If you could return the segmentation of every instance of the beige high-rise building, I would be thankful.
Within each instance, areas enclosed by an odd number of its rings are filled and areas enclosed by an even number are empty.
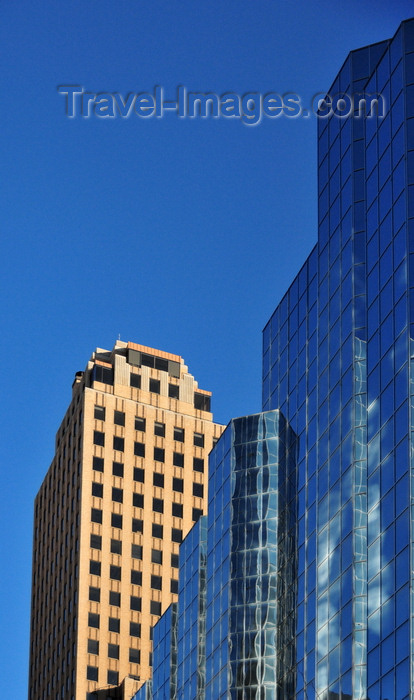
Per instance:
[[[151,673],[152,627],[171,602],[177,599],[179,543],[202,513],[207,512],[207,455],[225,427],[213,423],[210,408],[211,392],[200,389],[181,357],[136,344],[118,341],[112,351],[96,349],[84,372],[78,372],[73,383],[72,400],[56,436],[55,456],[36,498],[34,529],[29,700],[86,700],[104,697],[130,698]]]

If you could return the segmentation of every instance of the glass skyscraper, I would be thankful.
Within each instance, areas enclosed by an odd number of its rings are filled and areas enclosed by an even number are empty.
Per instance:
[[[318,174],[319,217],[318,242],[263,331],[263,409],[266,413],[232,421],[210,456],[210,491],[207,533],[205,632],[199,615],[197,633],[188,647],[191,658],[195,644],[205,644],[205,653],[198,656],[199,681],[187,693],[169,697],[244,700],[414,700],[414,20],[403,22],[393,39],[351,52],[329,91],[335,110],[325,117],[331,99],[321,106],[318,121]],[[187,573],[179,585],[178,628],[187,582]],[[379,95],[377,113],[366,114],[372,94]],[[354,95],[355,112],[341,117],[350,100]]]
[[[221,698],[274,700],[277,686],[294,689],[294,607],[296,587],[296,550],[295,533],[297,439],[281,414],[276,410],[232,420],[210,455],[208,515],[200,518],[180,547],[179,590],[177,611],[168,609],[154,629],[153,681],[139,690],[134,700],[165,700],[170,697],[185,700],[217,700]]]
[[[289,520],[294,523],[294,513],[289,517],[295,497],[296,437],[278,410],[232,420],[210,456],[207,552],[206,638],[206,688],[204,697],[209,700],[221,698],[252,698],[273,699],[277,681],[283,687],[289,683],[290,664],[285,665],[282,674],[278,656],[289,657],[294,631],[290,624],[295,582],[295,559],[294,528],[289,529]],[[275,623],[280,633],[275,635]]]
[[[384,115],[318,118],[319,200],[319,235],[317,244],[264,330],[263,380],[263,408],[280,408],[298,437],[297,498],[297,569],[295,694],[288,696],[302,699],[340,697],[342,693],[357,699],[388,700],[414,697],[414,678],[412,668],[414,620],[414,587],[410,576],[414,563],[414,399],[414,259],[414,20],[403,23],[393,39],[350,53],[328,94],[381,94]]]

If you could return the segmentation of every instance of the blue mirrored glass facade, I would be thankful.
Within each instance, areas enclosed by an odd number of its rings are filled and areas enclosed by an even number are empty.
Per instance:
[[[232,420],[209,457],[209,511],[192,529],[180,547],[179,590],[177,614],[167,611],[154,628],[154,670],[152,684],[145,684],[134,700],[173,698],[192,700],[247,697],[253,700],[277,700],[279,689],[294,687],[294,646],[297,552],[296,543],[296,494],[297,448],[296,436],[278,410]]]
[[[176,698],[177,664],[177,603],[172,603],[153,629],[153,667],[152,690],[152,700],[163,700],[166,698]]]
[[[176,693],[177,683],[177,603],[172,603],[153,628],[153,676],[152,680],[146,682],[134,696],[133,700],[165,700],[178,697]]]
[[[298,436],[298,580],[296,642],[296,699],[351,697],[356,699],[387,700],[411,698],[410,664],[413,648],[410,624],[413,608],[410,566],[412,542],[413,452],[410,442],[413,426],[410,405],[414,375],[410,374],[414,314],[413,297],[414,193],[413,185],[414,131],[414,21],[404,22],[393,39],[351,53],[330,89],[329,94],[379,94],[384,101],[377,117],[358,114],[342,119],[335,116],[318,119],[319,199],[319,232],[317,245],[264,329],[263,408],[280,408]]]
[[[414,700],[414,19],[402,24],[393,39],[351,52],[331,87],[329,96],[353,96],[355,112],[344,118],[336,114],[318,119],[318,182],[319,214],[317,243],[266,326],[263,335],[263,414],[232,420],[210,456],[208,517],[192,531],[180,557],[180,593],[178,607],[178,698],[220,700]],[[372,96],[378,97],[378,111],[367,115]]]
[[[256,700],[276,700],[279,687],[283,691],[293,685],[294,635],[296,572],[296,437],[278,410],[232,420],[210,456],[207,567],[206,670],[206,699],[231,698],[235,700],[244,697]]]
[[[177,696],[183,700],[192,700],[204,698],[205,680],[205,631],[206,609],[206,572],[207,550],[207,516],[202,516],[187,536],[180,547],[179,568],[179,611],[177,637]]]
[[[141,687],[139,691],[134,695],[133,700],[151,700],[152,696],[152,682],[153,681],[149,680],[142,686]]]

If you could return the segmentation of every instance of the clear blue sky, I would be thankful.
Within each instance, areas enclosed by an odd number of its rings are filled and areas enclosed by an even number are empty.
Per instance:
[[[343,2],[296,0],[151,0],[73,0],[69,2],[16,0],[0,3],[1,46],[5,59],[2,76],[1,134],[3,181],[1,192],[2,266],[2,480],[2,624],[0,656],[13,699],[25,698],[27,690],[33,499],[53,456],[54,435],[70,399],[73,375],[84,367],[95,346],[111,348],[117,336],[182,355],[202,388],[212,389],[215,418],[224,424],[233,416],[260,410],[261,329],[316,241],[316,118],[265,120],[254,128],[232,119],[181,119],[169,112],[163,118],[67,119],[58,84],[77,84],[92,92],[152,92],[156,84],[164,87],[167,99],[173,99],[178,84],[192,91],[298,93],[306,103],[316,93],[328,89],[349,50],[390,37],[413,10],[408,0],[350,0]]]

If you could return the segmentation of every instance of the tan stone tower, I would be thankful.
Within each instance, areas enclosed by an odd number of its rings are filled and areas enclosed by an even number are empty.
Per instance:
[[[211,392],[200,390],[181,357],[132,343],[118,341],[112,351],[96,349],[84,372],[76,373],[73,385],[72,400],[56,436],[56,454],[35,500],[29,700],[85,700],[94,698],[96,690],[123,685],[116,693],[108,691],[107,696],[130,697],[151,674],[151,645],[152,627],[177,594],[178,556],[179,543],[207,507],[207,456],[224,427],[213,422],[210,407]]]

